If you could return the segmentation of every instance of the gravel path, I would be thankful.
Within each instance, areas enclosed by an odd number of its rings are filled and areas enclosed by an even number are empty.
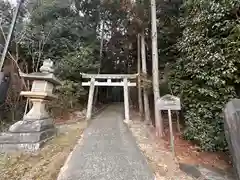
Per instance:
[[[83,136],[83,140],[78,143],[66,162],[59,175],[58,180],[154,180],[154,174],[150,169],[145,158],[138,147],[134,138],[128,128],[123,122],[123,109],[121,105],[116,104],[110,106],[103,112],[93,120],[89,126],[85,131]]]

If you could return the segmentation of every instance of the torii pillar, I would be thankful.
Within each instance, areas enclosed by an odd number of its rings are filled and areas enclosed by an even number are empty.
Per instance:
[[[124,85],[124,108],[125,112],[124,110],[125,114],[125,120],[127,123],[130,119],[129,112],[129,100],[128,85],[128,79],[126,78],[123,79]]]
[[[86,116],[86,120],[90,120],[91,119],[92,109],[94,95],[95,83],[95,78],[91,78],[89,92],[88,100],[87,111]]]

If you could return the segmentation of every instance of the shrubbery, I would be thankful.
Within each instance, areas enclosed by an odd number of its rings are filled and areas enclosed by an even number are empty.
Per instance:
[[[62,86],[60,86],[56,89],[56,93],[58,96],[58,98],[52,102],[51,101],[50,108],[55,116],[63,116],[64,114],[74,110],[77,108],[82,108],[79,106],[83,106],[85,105],[86,97],[87,92],[82,88],[81,83],[75,83],[72,81],[67,80],[65,81],[64,81]]]
[[[240,2],[237,0],[218,0],[220,1],[198,0],[196,1],[186,0],[184,6],[185,13],[180,21],[181,25],[184,29],[183,34],[177,45],[180,52],[180,57],[174,66],[170,80],[170,86],[174,94],[179,95],[182,100],[184,110],[184,116],[186,124],[185,137],[198,143],[202,149],[211,151],[220,150],[226,150],[226,143],[223,130],[223,110],[224,106],[231,98],[236,97],[235,85],[239,83],[240,79],[239,75],[240,55],[240,21],[239,14]]]

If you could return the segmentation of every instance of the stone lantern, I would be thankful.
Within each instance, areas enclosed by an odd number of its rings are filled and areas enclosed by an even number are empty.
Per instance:
[[[43,66],[40,68],[40,72],[37,72],[29,74],[19,74],[26,80],[33,81],[31,91],[22,91],[20,95],[28,98],[32,102],[32,106],[29,112],[25,115],[21,121],[19,121],[12,125],[6,133],[1,133],[0,138],[0,151],[3,152],[23,150],[26,151],[34,151],[39,149],[43,143],[50,139],[55,135],[56,131],[54,126],[53,121],[46,109],[46,103],[58,97],[53,94],[54,87],[62,83],[54,76],[53,72],[53,63],[49,58],[43,62]]]

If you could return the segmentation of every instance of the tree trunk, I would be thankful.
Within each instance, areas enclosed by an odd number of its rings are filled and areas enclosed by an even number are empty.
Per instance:
[[[103,50],[103,46],[104,42],[103,44],[104,38],[104,21],[103,19],[101,26],[101,37],[100,50],[99,59],[100,57],[100,62],[98,70],[98,74],[100,74],[101,70],[102,58]],[[96,86],[95,93],[94,98],[95,96],[94,100],[94,104],[93,102],[94,106],[95,106],[97,102],[98,98],[98,86]]]
[[[125,119],[126,122],[129,122],[130,118],[129,113],[129,95],[128,88],[129,90],[128,83],[128,79],[126,78],[123,79],[124,85],[123,90],[124,88],[124,105]]]
[[[155,0],[151,0],[151,16],[152,34],[152,66],[153,84],[154,102],[155,121],[156,125],[156,135],[162,137],[163,135],[163,124],[162,117],[160,111],[159,111],[156,103],[159,98],[160,98],[159,81],[158,61],[158,55],[157,38],[157,34],[156,15],[156,4]]]
[[[11,120],[13,123],[16,119],[15,118],[15,114],[16,108],[12,108],[14,109],[11,109]]]
[[[7,55],[8,49],[11,42],[12,34],[13,36],[14,28],[15,28],[17,19],[19,12],[20,9],[22,4],[23,4],[23,0],[20,0],[17,5],[14,13],[13,16],[9,30],[8,35],[6,39],[4,47],[1,58],[0,63],[0,71],[1,73],[5,60],[5,59]]]
[[[137,67],[138,71],[138,99],[139,113],[142,118],[143,115],[143,103],[142,96],[141,81],[140,77],[141,71],[141,51],[140,47],[141,49],[140,43],[141,40],[140,37],[139,33],[137,38],[138,46],[138,58],[137,56],[138,60],[137,58],[138,62],[136,63],[138,63]]]
[[[90,120],[92,116],[92,112],[93,106],[92,108],[93,103],[94,91],[95,87],[94,82],[95,84],[95,78],[91,78],[91,81],[89,89],[88,102],[87,109],[86,120]]]
[[[145,43],[144,32],[142,32],[141,37],[141,49],[142,65],[142,70],[143,74],[147,76],[147,72],[146,59],[146,54]],[[144,106],[145,116],[145,120],[147,124],[151,124],[150,112],[149,107],[149,102],[147,90],[144,86],[143,90],[144,100]]]

